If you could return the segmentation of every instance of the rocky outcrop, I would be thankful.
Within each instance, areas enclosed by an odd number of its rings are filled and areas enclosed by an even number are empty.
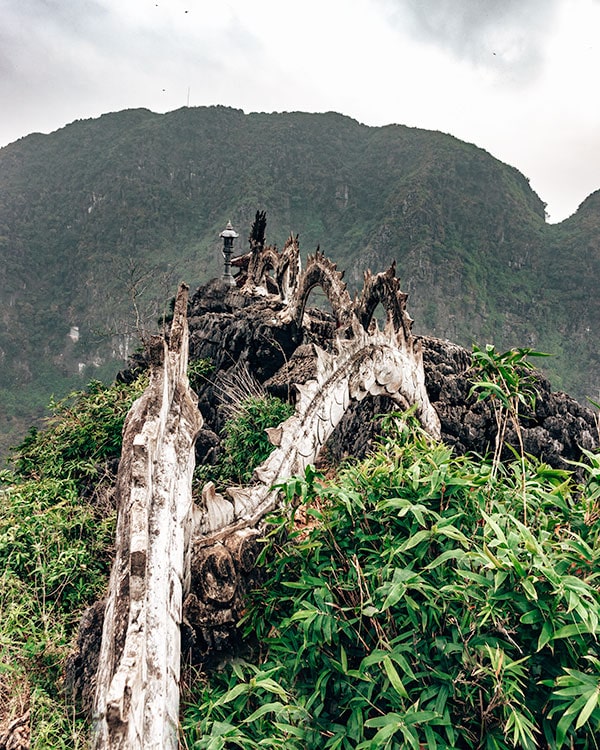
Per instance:
[[[272,247],[255,246],[242,288],[213,284],[202,300],[192,299],[191,314],[195,335],[188,343],[187,288],[182,286],[177,294],[169,341],[154,340],[149,351],[150,385],[131,409],[124,428],[123,449],[117,480],[118,515],[115,556],[106,606],[95,614],[103,623],[93,710],[95,750],[177,748],[181,624],[196,652],[211,653],[226,643],[243,603],[243,596],[255,572],[260,522],[278,504],[277,482],[302,472],[314,462],[351,404],[372,396],[384,396],[403,408],[413,406],[424,427],[436,438],[441,434],[439,420],[426,392],[421,347],[412,340],[404,296],[393,271],[367,278],[376,297],[375,303],[364,296],[353,304],[335,266],[317,251],[300,275],[297,245],[292,238],[281,255]],[[203,422],[187,378],[188,348],[198,356],[197,345],[209,349],[219,369],[211,384],[213,391],[240,366],[264,382],[272,378],[305,338],[315,360],[314,377],[295,384],[296,413],[270,433],[275,450],[254,473],[254,483],[248,487],[230,487],[221,495],[209,481],[194,505],[191,492],[195,441]],[[308,295],[315,284],[324,289],[334,310],[333,322],[323,317],[319,328],[305,312]],[[380,301],[386,306],[387,321],[383,331],[370,323],[374,307]],[[326,349],[309,340],[335,329]],[[278,279],[277,292],[271,295],[268,270]]]
[[[218,280],[197,291],[190,303],[191,357],[210,359],[215,365],[214,375],[199,390],[199,404],[205,418],[208,450],[197,450],[197,461],[209,463],[218,456],[218,436],[223,424],[222,404],[232,381],[258,383],[265,391],[296,403],[296,415],[272,435],[277,447],[265,465],[256,469],[257,485],[247,488],[232,488],[218,495],[211,486],[202,493],[203,525],[196,526],[195,550],[204,562],[194,568],[191,591],[185,605],[187,640],[197,660],[231,646],[236,638],[234,624],[252,577],[228,547],[229,533],[249,532],[247,560],[256,552],[259,519],[275,503],[276,494],[266,489],[280,477],[302,472],[307,463],[317,460],[324,446],[328,461],[335,463],[349,456],[363,456],[378,438],[381,413],[421,403],[421,417],[427,428],[461,453],[474,452],[484,456],[495,448],[496,424],[491,406],[470,393],[473,375],[470,352],[446,340],[411,336],[411,320],[393,268],[382,274],[366,274],[364,291],[352,302],[335,267],[319,253],[309,258],[307,270],[292,282],[295,293],[285,292],[264,272],[267,265],[277,279],[277,252],[268,248],[268,264],[248,264],[248,273],[240,272],[238,289],[228,291]],[[521,417],[525,450],[557,468],[573,468],[568,461],[581,459],[581,451],[598,445],[598,430],[593,413],[563,393],[552,393],[548,382],[538,374],[536,410]],[[402,388],[384,387],[370,358],[389,358],[390,383],[414,365],[425,391],[402,393]],[[316,283],[324,289],[331,304],[331,312],[306,307],[309,291]],[[372,318],[379,304],[385,309],[387,322],[384,331],[379,331]],[[290,237],[285,253],[294,254],[297,239]],[[342,373],[354,366],[354,372],[341,387]],[[516,434],[508,430],[507,441],[517,447]],[[318,413],[316,395],[328,395],[319,401],[325,413]],[[402,361],[402,347],[409,349],[408,361]],[[367,366],[361,376],[361,357]],[[505,458],[513,456],[507,447]]]
[[[496,422],[490,404],[470,394],[473,378],[470,353],[463,348],[444,340],[421,337],[427,390],[441,423],[442,439],[460,454],[471,452],[484,456],[493,450],[496,436]],[[593,411],[583,406],[563,392],[553,392],[549,380],[536,371],[534,376],[536,395],[534,409],[524,409],[520,421],[525,452],[556,468],[573,470],[572,461],[581,461],[582,449],[595,450],[600,444],[600,426]],[[518,441],[513,427],[509,426],[506,437],[506,443],[518,449]],[[502,455],[508,459],[513,455],[507,447]]]
[[[261,521],[276,505],[278,498],[277,482],[301,473],[316,460],[352,405],[373,398],[384,398],[401,410],[413,406],[424,427],[435,437],[440,437],[440,423],[426,392],[421,348],[410,334],[412,322],[406,311],[406,295],[401,292],[393,268],[383,274],[365,276],[365,292],[353,302],[336,267],[319,252],[309,256],[306,269],[298,273],[287,273],[298,264],[297,240],[291,237],[281,254],[271,247],[254,248],[267,260],[258,262],[252,253],[234,291],[215,281],[195,295],[190,304],[191,356],[209,358],[216,364],[216,375],[200,389],[201,406],[216,434],[220,428],[218,404],[238,373],[240,382],[256,383],[295,402],[295,414],[268,433],[275,447],[268,459],[254,470],[255,483],[247,487],[229,487],[220,495],[210,482],[205,486],[196,509],[191,589],[184,605],[186,633],[193,652],[200,659],[232,644],[236,619],[253,572]],[[325,292],[333,314],[305,310],[310,291],[317,285]],[[383,331],[372,321],[373,312],[380,302],[387,313]],[[266,269],[271,269],[278,285],[267,282]],[[198,451],[199,461],[207,459]]]
[[[334,352],[336,337],[339,331],[338,321],[333,314],[313,308],[305,311],[302,327],[281,320],[279,302],[271,303],[265,298],[252,302],[247,297],[239,307],[235,291],[231,297],[213,294],[217,281],[205,288],[200,288],[191,300],[190,336],[192,357],[208,358],[216,363],[214,376],[199,389],[199,405],[212,438],[212,452],[198,451],[198,462],[216,460],[219,445],[213,441],[223,426],[222,391],[227,390],[226,381],[240,371],[248,373],[271,394],[292,402],[299,397],[296,386],[315,378],[317,365],[316,348]],[[422,351],[425,385],[429,400],[439,418],[441,438],[460,454],[468,452],[484,455],[494,450],[497,425],[490,405],[470,394],[473,378],[470,352],[447,340],[421,336],[413,340]],[[561,391],[553,391],[548,380],[537,371],[535,375],[537,396],[534,411],[524,411],[521,422],[525,451],[556,468],[573,468],[569,462],[581,460],[582,449],[592,450],[599,445],[599,429],[594,412]],[[398,408],[397,401],[369,394],[363,401],[351,403],[327,445],[328,456],[335,463],[346,456],[362,456],[377,436],[379,422],[376,415]],[[510,427],[506,436],[508,444],[518,447],[515,431]],[[365,303],[359,299],[357,311],[365,311]],[[213,308],[210,301],[212,294],[216,297]],[[505,457],[510,457],[510,451],[506,448]]]

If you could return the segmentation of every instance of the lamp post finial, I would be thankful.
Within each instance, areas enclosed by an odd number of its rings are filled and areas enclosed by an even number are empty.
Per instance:
[[[235,281],[231,273],[231,258],[233,251],[234,240],[240,235],[233,229],[230,219],[225,229],[220,234],[220,236],[223,240],[223,246],[224,268],[223,279],[228,285],[235,286]]]

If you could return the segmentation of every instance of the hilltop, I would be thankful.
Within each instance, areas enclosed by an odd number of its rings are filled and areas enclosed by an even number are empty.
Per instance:
[[[52,393],[59,395],[93,377],[110,378],[165,311],[179,279],[195,287],[221,273],[220,233],[229,219],[240,233],[237,251],[247,250],[245,237],[257,208],[268,210],[268,239],[282,246],[290,232],[299,231],[302,253],[313,252],[318,245],[345,270],[350,289],[360,287],[364,268],[381,271],[395,260],[417,333],[446,338],[461,344],[493,342],[497,347],[526,346],[556,354],[544,367],[553,384],[582,400],[599,395],[598,366],[600,305],[593,285],[600,272],[600,193],[593,193],[572,217],[556,226],[545,223],[545,206],[521,173],[476,147],[444,134],[396,125],[372,128],[335,113],[248,114],[223,107],[184,108],[161,116],[146,110],[128,110],[74,123],[49,135],[32,134],[0,150],[0,310],[4,324],[0,337],[0,414],[7,427],[2,447],[39,413]]]

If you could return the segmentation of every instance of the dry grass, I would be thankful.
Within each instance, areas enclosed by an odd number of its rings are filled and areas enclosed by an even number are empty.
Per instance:
[[[29,747],[29,737],[30,733],[29,714],[30,686],[25,675],[21,674],[15,666],[9,664],[3,659],[0,663],[0,749],[9,748],[16,750]]]
[[[219,378],[219,384],[220,386],[218,394],[222,409],[226,419],[235,417],[240,412],[240,404],[250,397],[263,398],[265,394],[264,390],[261,385],[251,374],[245,364],[231,368],[224,376]]]

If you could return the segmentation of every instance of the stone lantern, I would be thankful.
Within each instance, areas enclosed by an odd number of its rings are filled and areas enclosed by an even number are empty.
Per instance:
[[[226,228],[220,233],[220,237],[223,238],[223,244],[224,270],[223,279],[225,283],[231,286],[235,286],[235,281],[231,273],[231,258],[233,251],[234,240],[240,235],[232,228],[231,221],[228,221]]]

